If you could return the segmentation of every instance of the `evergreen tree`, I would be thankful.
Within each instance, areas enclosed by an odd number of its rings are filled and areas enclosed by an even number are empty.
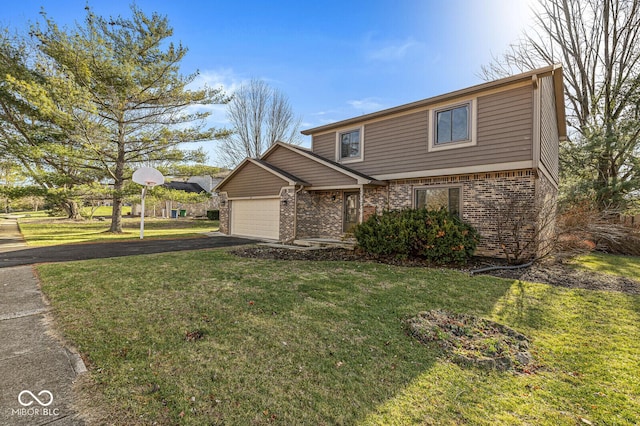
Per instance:
[[[13,47],[14,58],[7,58],[8,67],[13,63],[18,63],[13,84],[8,89],[16,111],[23,112],[10,123],[11,133],[32,149],[19,154],[23,162],[30,163],[35,175],[55,171],[56,175],[71,182],[83,183],[105,179],[113,183],[113,213],[110,232],[122,232],[121,214],[126,184],[136,166],[153,161],[173,162],[203,160],[203,151],[182,151],[178,146],[185,142],[207,141],[227,135],[226,130],[207,129],[204,122],[209,112],[197,112],[197,106],[216,103],[226,103],[228,99],[221,89],[206,88],[194,90],[188,88],[198,74],[181,75],[179,67],[188,50],[180,44],[176,45],[168,40],[174,34],[167,17],[154,14],[148,16],[135,6],[131,7],[131,17],[104,18],[95,15],[87,5],[85,21],[72,28],[61,28],[43,12],[44,22],[33,26],[30,32],[36,53],[26,60],[20,58],[28,43],[24,41],[4,43]],[[62,170],[47,163],[51,155],[75,166],[74,170]],[[33,123],[42,128],[34,136]]]

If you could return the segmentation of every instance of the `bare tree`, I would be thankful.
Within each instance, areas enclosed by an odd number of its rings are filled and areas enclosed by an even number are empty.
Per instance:
[[[277,141],[296,144],[300,143],[299,129],[301,122],[301,118],[295,116],[287,96],[270,86],[262,80],[254,79],[242,86],[234,95],[232,100],[228,105],[228,117],[232,125],[233,132],[229,137],[222,141],[219,151],[222,162],[229,167],[235,166],[246,157],[256,158]]]
[[[519,191],[514,184],[501,188],[497,188],[497,192],[494,196],[483,201],[481,208],[491,212],[488,229],[483,232],[487,238],[491,234],[492,240],[497,241],[497,247],[499,251],[510,264],[519,264],[548,255],[553,249],[556,243],[556,215],[557,205],[555,197],[538,197],[532,200],[530,195]]]
[[[481,75],[488,79],[559,62],[564,64],[565,94],[568,111],[567,118],[571,130],[570,139],[562,147],[562,170],[566,175],[580,177],[579,181],[591,191],[597,206],[601,209],[614,205],[623,206],[627,195],[640,189],[640,28],[640,0],[539,0],[539,8],[535,15],[535,27],[490,64],[483,67]]]

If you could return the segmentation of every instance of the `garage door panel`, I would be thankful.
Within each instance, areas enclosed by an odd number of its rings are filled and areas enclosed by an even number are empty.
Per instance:
[[[256,200],[233,200],[231,207],[231,233],[235,235],[239,235],[279,240],[279,228],[280,206],[279,199],[258,199]]]

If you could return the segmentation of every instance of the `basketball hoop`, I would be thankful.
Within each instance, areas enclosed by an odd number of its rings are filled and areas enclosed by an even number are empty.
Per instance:
[[[143,167],[138,169],[133,173],[132,178],[133,182],[143,185],[141,197],[141,211],[140,234],[140,239],[143,239],[144,229],[145,203],[145,196],[148,189],[164,183],[164,177],[157,169],[149,167]]]
[[[133,174],[132,179],[134,182],[144,186],[151,187],[164,184],[164,177],[157,169],[149,167],[143,167],[136,170]]]

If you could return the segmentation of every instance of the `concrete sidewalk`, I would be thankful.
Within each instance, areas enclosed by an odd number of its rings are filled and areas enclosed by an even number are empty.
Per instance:
[[[56,338],[47,319],[48,307],[45,303],[33,270],[31,266],[18,266],[0,269],[0,425],[84,425],[73,408],[74,402],[73,383],[78,375],[86,371],[84,364],[78,355],[71,352]],[[0,258],[4,254],[26,248],[15,219],[0,219]]]

